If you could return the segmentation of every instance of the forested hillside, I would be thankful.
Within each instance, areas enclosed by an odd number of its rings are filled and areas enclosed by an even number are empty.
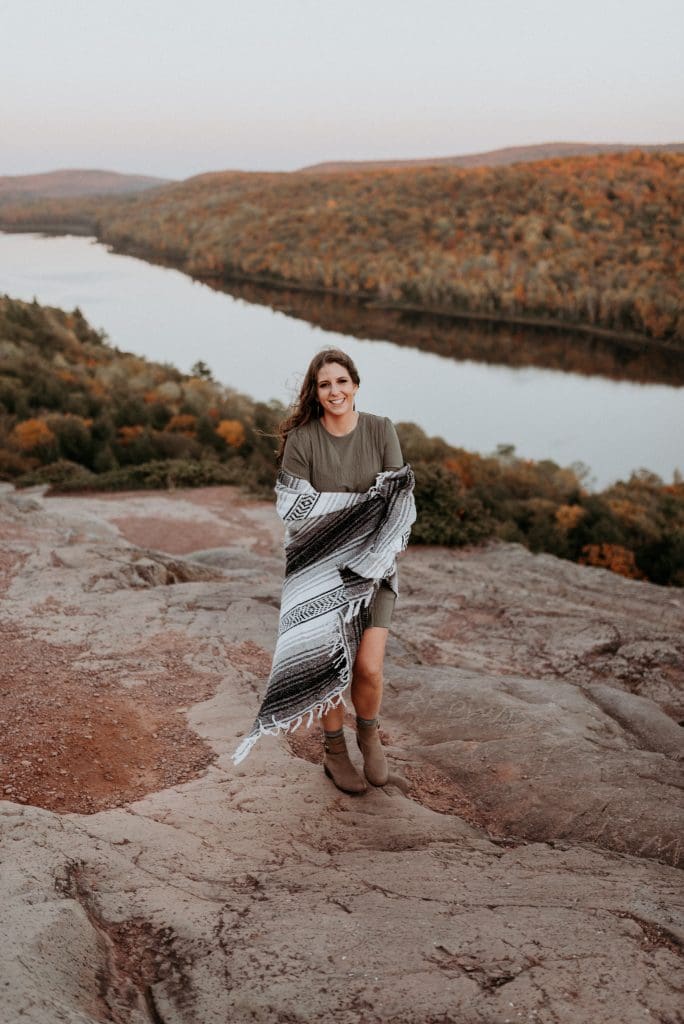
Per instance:
[[[193,275],[225,281],[248,280],[333,292],[380,303],[518,321],[535,320],[650,339],[684,348],[684,155],[635,152],[548,160],[502,167],[402,169],[329,175],[222,173],[204,175],[142,195],[99,200],[48,200],[0,206],[0,227],[89,230],[117,249],[176,264]]]
[[[254,490],[270,492],[274,477],[274,430],[285,409],[256,402],[216,383],[203,363],[196,364],[196,376],[183,375],[171,365],[152,362],[114,348],[88,324],[78,309],[71,312],[18,301],[0,296],[0,478],[26,484],[43,481],[57,487],[107,489],[224,483],[239,483]]]
[[[235,483],[261,495],[271,495],[275,476],[275,430],[285,411],[278,403],[257,403],[216,383],[204,363],[195,364],[193,376],[115,349],[80,315],[0,296],[0,478],[24,486],[43,482],[63,490],[112,490]],[[561,468],[551,461],[534,462],[517,457],[509,448],[488,457],[453,447],[410,424],[397,425],[405,457],[414,466],[419,517],[412,536],[414,543],[461,545],[493,538],[517,541],[536,551],[543,551],[664,584],[684,585],[684,482],[665,483],[645,471],[596,495],[587,491],[573,469]]]

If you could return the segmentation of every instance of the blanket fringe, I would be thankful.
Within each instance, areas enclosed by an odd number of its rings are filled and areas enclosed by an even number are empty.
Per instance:
[[[239,764],[247,757],[258,740],[265,735],[273,736],[291,733],[300,727],[304,718],[308,716],[306,727],[310,728],[315,716],[318,720],[325,714],[341,705],[347,707],[343,691],[339,691],[326,700],[315,704],[310,708],[289,721],[278,721],[272,717],[272,725],[266,725],[262,722],[258,722],[258,729],[256,726],[249,735],[242,740],[232,756],[232,760],[235,765]]]
[[[344,622],[349,623],[359,616],[362,610],[369,606],[377,590],[377,586],[374,586],[366,595],[349,602],[348,607],[344,615]]]
[[[232,759],[234,764],[237,765],[241,763],[248,755],[259,738],[260,733],[255,733],[257,734],[247,736],[238,746],[233,755]]]

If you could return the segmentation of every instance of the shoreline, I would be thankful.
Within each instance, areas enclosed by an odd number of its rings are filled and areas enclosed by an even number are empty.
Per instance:
[[[518,327],[569,333],[611,342],[629,350],[654,348],[666,352],[684,352],[684,345],[631,332],[623,332],[608,328],[538,316],[519,316],[464,310],[457,310],[382,300],[370,293],[352,294],[343,290],[309,283],[274,278],[261,274],[233,273],[197,274],[188,269],[186,256],[175,258],[154,252],[134,243],[112,242],[100,236],[95,225],[77,221],[57,229],[52,225],[6,226],[0,217],[0,233],[13,234],[38,234],[56,237],[70,235],[93,238],[113,253],[131,256],[150,263],[178,270],[193,279],[205,284],[254,284],[280,291],[295,291],[313,295],[330,295],[373,310],[439,317],[452,322],[475,322],[487,325]]]

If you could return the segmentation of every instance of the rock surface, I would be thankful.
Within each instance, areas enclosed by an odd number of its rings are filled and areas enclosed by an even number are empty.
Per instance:
[[[282,567],[281,532],[272,505],[247,501],[232,489],[49,498],[0,489],[0,718],[3,737],[0,814],[2,922],[0,1022],[145,1024],[309,1021],[482,1024],[627,1024],[682,1021],[683,946],[681,721],[684,717],[684,596],[677,592],[501,544],[473,550],[411,549],[401,559],[402,594],[388,648],[383,728],[393,767],[390,784],[356,799],[337,792],[316,765],[321,747],[314,732],[261,741],[238,769],[230,755],[253,719],[275,638]]]

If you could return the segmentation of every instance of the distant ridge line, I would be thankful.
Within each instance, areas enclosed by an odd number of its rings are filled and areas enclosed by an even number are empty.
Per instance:
[[[448,166],[467,168],[479,166],[503,166],[518,162],[528,162],[562,157],[583,156],[628,152],[636,149],[648,152],[665,152],[684,153],[684,143],[647,144],[558,142],[550,142],[524,146],[512,146],[471,154],[442,157],[412,159],[354,160],[329,161],[303,167],[296,173],[332,173],[356,170],[360,171],[417,167]]]
[[[24,175],[0,176],[0,197],[4,199],[9,196],[20,198],[34,196],[53,198],[73,196],[133,193],[173,183],[171,179],[159,178],[150,176],[95,169],[76,169],[70,168]]]

